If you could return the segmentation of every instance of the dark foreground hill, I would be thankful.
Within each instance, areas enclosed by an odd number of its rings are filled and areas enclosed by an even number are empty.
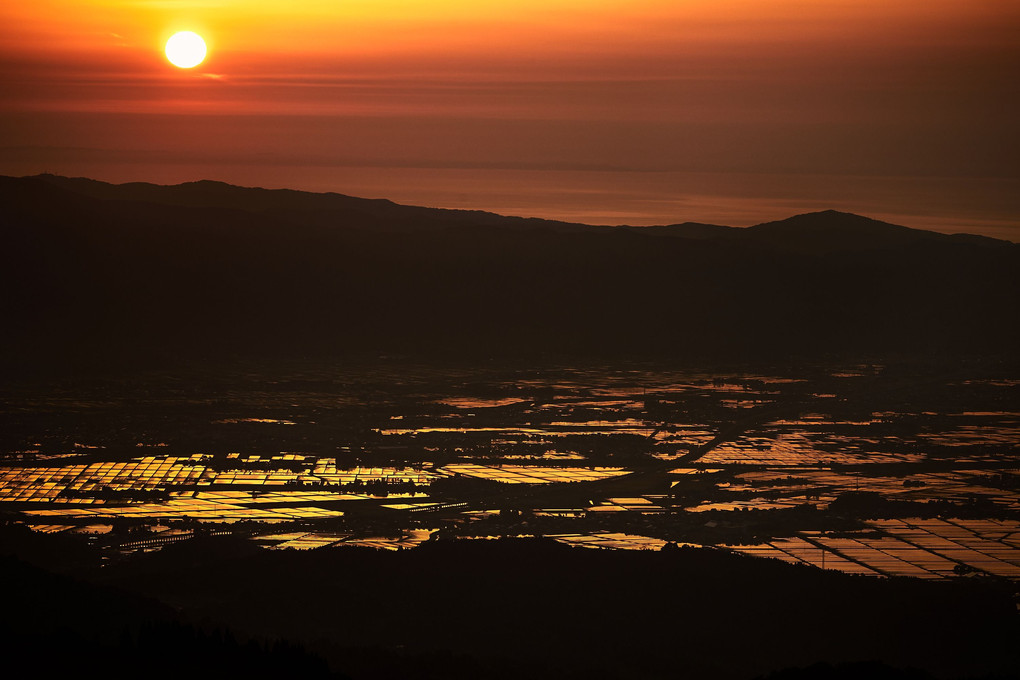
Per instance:
[[[936,234],[829,211],[744,229],[692,224],[642,228],[598,227],[462,211],[435,210],[336,195],[247,189],[206,181],[170,187],[142,184],[115,185],[41,175],[33,178],[0,178],[0,309],[7,329],[2,341],[8,357],[33,358],[246,354],[323,354],[357,352],[699,356],[742,359],[845,353],[982,354],[1008,352],[1018,345],[1020,246],[975,236]]]
[[[826,665],[783,678],[1006,678],[1020,670],[1016,645],[1017,618],[1008,584],[963,579],[953,583],[857,577],[708,549],[636,552],[570,548],[545,539],[453,542],[440,541],[411,551],[389,552],[357,548],[324,549],[308,552],[266,551],[239,540],[210,537],[79,574],[82,582],[43,573],[20,563],[0,560],[0,572],[13,588],[7,604],[5,641],[19,640],[13,651],[49,649],[49,664],[95,659],[108,677],[135,677],[141,664],[150,677],[211,676],[235,664],[234,676],[270,677],[288,663],[290,677],[322,677],[325,659],[335,672],[360,680],[421,679],[600,678],[607,680],[747,679],[784,668],[831,664],[845,672],[825,674]]]

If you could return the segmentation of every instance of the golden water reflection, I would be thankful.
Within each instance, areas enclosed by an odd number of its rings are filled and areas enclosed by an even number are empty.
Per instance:
[[[1020,579],[1020,522],[1013,520],[914,519],[871,520],[870,525],[888,534],[876,537],[866,532],[852,532],[841,535],[830,535],[816,531],[801,532],[798,536],[778,539],[759,545],[729,545],[727,549],[761,557],[769,557],[852,573],[892,576],[909,576],[927,579],[937,579],[977,571],[1009,579]]]
[[[551,467],[507,465],[452,464],[444,467],[443,471],[467,477],[492,480],[512,484],[540,484],[562,482],[577,482],[594,481],[628,474],[630,472],[621,468],[605,467],[584,468],[580,467]]]

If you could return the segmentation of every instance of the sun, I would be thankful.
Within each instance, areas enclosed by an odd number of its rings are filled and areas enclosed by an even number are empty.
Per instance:
[[[168,60],[177,67],[186,69],[195,67],[203,61],[207,52],[206,45],[202,37],[192,31],[183,31],[175,34],[166,42],[165,51]]]

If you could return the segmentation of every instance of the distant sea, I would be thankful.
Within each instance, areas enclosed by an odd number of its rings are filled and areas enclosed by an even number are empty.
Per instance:
[[[691,222],[746,226],[825,209],[851,212],[909,227],[948,233],[974,233],[1020,242],[1020,178],[864,176],[847,175],[605,170],[549,170],[537,168],[465,167],[405,167],[358,165],[315,165],[206,163],[199,166],[170,163],[122,162],[107,164],[95,157],[41,169],[14,161],[2,164],[1,174],[22,175],[45,171],[72,176],[85,176],[109,182],[148,181],[166,185],[205,178],[241,185],[338,193],[367,198],[386,198],[399,203],[432,207],[481,210],[502,214],[586,223],[637,226]]]

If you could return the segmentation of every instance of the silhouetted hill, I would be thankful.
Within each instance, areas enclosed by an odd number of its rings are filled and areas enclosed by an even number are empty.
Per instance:
[[[828,210],[795,216],[784,220],[756,225],[740,231],[734,238],[742,243],[754,243],[776,249],[805,254],[819,254],[842,251],[871,250],[905,250],[913,247],[934,246],[951,246],[1008,247],[1013,244],[982,236],[966,234],[947,235],[900,226],[848,213]]]
[[[205,180],[169,186],[138,182],[115,185],[85,178],[69,178],[51,175],[40,175],[33,178],[82,195],[106,200],[127,201],[204,208],[225,208],[272,216],[293,225],[359,226],[382,230],[425,230],[460,225],[499,227],[506,229],[546,229],[565,233],[604,231],[612,227],[532,218],[510,217],[482,211],[442,209],[401,205],[385,199],[364,199],[338,194],[240,187],[220,182]],[[816,253],[840,250],[895,249],[923,243],[963,242],[991,247],[1010,245],[1006,242],[971,234],[948,235],[900,226],[848,213],[826,210],[745,228],[690,222],[669,225],[629,228],[644,235],[667,236],[704,240],[729,240],[744,244],[764,245],[779,250],[790,250],[800,253]]]
[[[436,541],[412,550],[391,552],[349,547],[308,551],[271,551],[235,553],[186,543],[99,570],[94,578],[171,604],[192,619],[212,618],[241,633],[259,637],[285,635],[328,659],[351,678],[583,678],[665,680],[673,678],[748,679],[775,669],[820,662],[843,663],[876,660],[897,666],[915,666],[948,678],[1017,670],[1016,617],[1009,587],[989,582],[930,583],[918,580],[856,577],[711,549],[682,548],[671,552],[610,551],[568,547],[548,539],[506,539],[495,541]]]
[[[1020,343],[1016,318],[1020,248],[1009,242],[934,234],[839,213],[817,213],[745,229],[697,225],[654,228],[595,227],[460,211],[435,210],[342,196],[240,188],[207,181],[168,187],[142,184],[115,185],[49,177],[0,179],[0,276],[5,355],[12,363],[162,355],[270,354],[371,352],[482,354],[659,355],[740,359],[844,353],[1011,353]]]
[[[284,189],[278,190],[240,187],[220,182],[205,180],[169,186],[141,182],[115,185],[84,178],[68,178],[51,175],[41,175],[34,178],[75,193],[104,200],[131,201],[163,205],[240,210],[275,218],[291,226],[363,227],[389,231],[437,229],[459,224],[508,228],[546,228],[569,232],[596,229],[600,227],[533,218],[509,217],[481,211],[455,210],[401,205],[385,199],[365,199],[333,193],[315,193]]]
[[[806,255],[818,255],[839,252],[866,251],[901,251],[915,248],[960,246],[967,247],[1010,248],[1016,244],[973,234],[956,234],[950,235],[905,227],[849,213],[826,210],[743,228],[694,223],[634,228],[638,231],[657,235],[728,242],[746,247],[760,248]]]
[[[7,677],[100,677],[116,680],[136,678],[222,677],[273,678],[286,677],[343,679],[347,676],[331,674],[323,660],[308,654],[301,648],[277,639],[270,644],[252,639],[238,639],[223,629],[207,630],[182,622],[174,611],[164,604],[110,587],[98,586],[46,571],[7,555],[0,555],[0,576],[7,587],[3,617],[0,621],[0,651],[3,655]]]
[[[353,680],[439,679],[504,680],[523,677],[545,680],[598,677],[607,680],[669,680],[688,677],[744,680],[780,669],[801,666],[768,677],[852,679],[883,677],[900,679],[1014,677],[1020,662],[1015,644],[1018,624],[1010,585],[992,580],[968,579],[946,582],[854,576],[710,549],[681,548],[670,551],[618,551],[568,547],[548,539],[504,539],[493,541],[433,541],[413,550],[391,552],[349,547],[301,551],[269,551],[227,536],[197,539],[96,567],[79,566],[71,576],[49,572],[9,555],[0,556],[0,574],[8,588],[0,631],[0,647],[13,674],[60,677],[95,666],[108,678],[147,677],[347,677]]]

